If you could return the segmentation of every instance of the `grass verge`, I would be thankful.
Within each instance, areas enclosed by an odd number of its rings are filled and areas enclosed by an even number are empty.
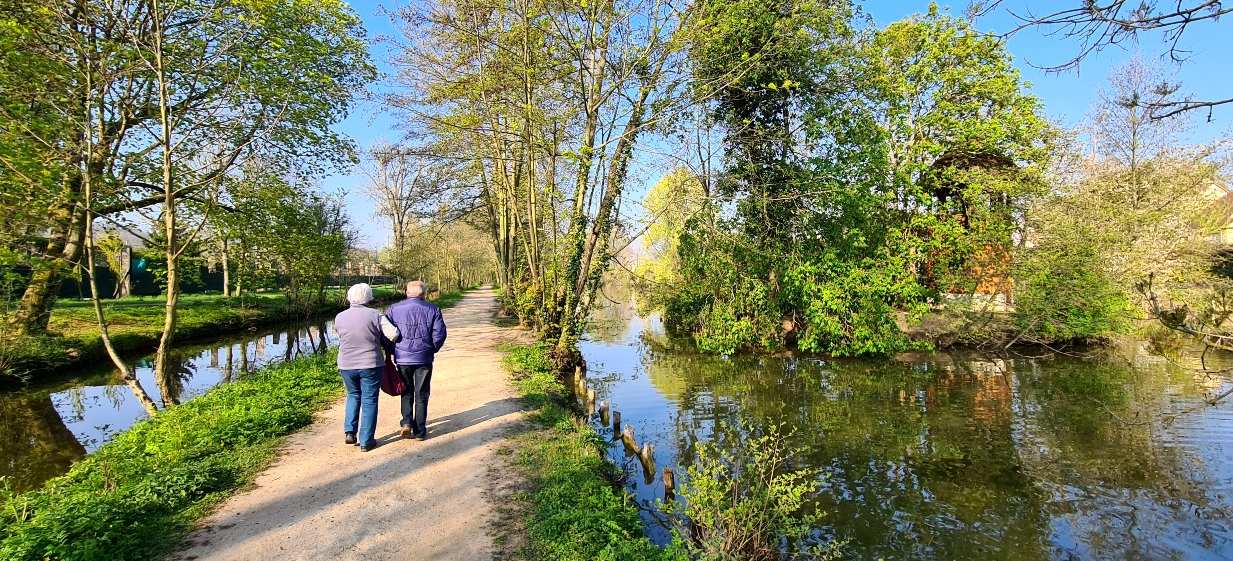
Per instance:
[[[646,561],[667,559],[668,555],[645,537],[637,511],[629,502],[623,490],[614,485],[615,469],[603,456],[603,440],[588,424],[579,421],[568,407],[568,391],[552,372],[547,346],[541,345],[506,347],[505,362],[517,388],[531,410],[530,418],[537,428],[517,436],[515,464],[528,476],[531,489],[524,497],[529,515],[525,521],[528,542],[522,557],[539,561]]]
[[[283,437],[313,422],[313,413],[332,402],[342,391],[332,353],[272,366],[233,383],[218,386],[206,394],[140,422],[73,466],[67,474],[47,482],[43,488],[16,495],[0,495],[0,559],[11,560],[119,561],[158,558],[173,550],[192,528],[195,521],[236,490],[246,485],[273,459]]]
[[[46,336],[14,338],[0,337],[0,373],[11,380],[60,369],[76,364],[107,360],[98,331],[92,303],[88,301],[60,300],[54,307]],[[256,293],[227,299],[218,294],[181,295],[177,311],[176,339],[180,341],[247,329],[251,327],[289,321],[285,297],[280,293]],[[161,334],[165,299],[160,297],[136,297],[104,302],[112,340],[119,352],[127,353],[156,348]],[[309,315],[316,315],[342,310],[342,291],[334,289],[327,293],[326,303]],[[389,287],[376,287],[373,292],[378,302],[397,300],[401,293]],[[441,298],[461,297],[460,293],[446,293]]]

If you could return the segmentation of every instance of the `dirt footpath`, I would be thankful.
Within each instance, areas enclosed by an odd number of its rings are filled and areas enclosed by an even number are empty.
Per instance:
[[[196,531],[176,559],[279,561],[283,560],[487,560],[493,556],[493,540],[489,533],[488,469],[500,461],[495,450],[521,420],[520,407],[502,369],[498,344],[525,336],[519,330],[498,328],[490,321],[497,307],[493,290],[477,290],[444,313],[448,328],[447,344],[436,357],[429,410],[429,439],[425,442],[398,439],[400,411],[398,399],[382,393],[376,434],[381,445],[367,454],[343,444],[342,401],[324,413],[316,423],[289,439],[282,457],[256,479],[254,488],[229,500]]]

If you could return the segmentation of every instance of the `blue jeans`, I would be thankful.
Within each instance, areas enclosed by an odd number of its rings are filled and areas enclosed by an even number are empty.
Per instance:
[[[340,371],[347,392],[345,405],[344,432],[357,433],[357,420],[359,421],[358,442],[363,447],[373,447],[375,443],[374,435],[378,409],[378,399],[382,374],[382,367]]]

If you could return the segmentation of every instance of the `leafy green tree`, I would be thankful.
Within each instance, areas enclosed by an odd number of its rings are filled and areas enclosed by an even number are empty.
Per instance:
[[[305,312],[315,310],[324,301],[326,283],[329,276],[343,265],[354,239],[340,200],[318,194],[304,184],[297,184],[276,175],[269,175],[254,167],[249,169],[250,173],[231,187],[232,209],[216,218],[219,228],[227,232],[238,249],[236,257],[238,284],[254,285],[274,276],[285,278],[288,305],[290,309]]]
[[[1221,177],[1219,145],[1187,146],[1181,141],[1190,116],[1184,112],[1170,117],[1152,118],[1152,108],[1170,103],[1171,94],[1156,87],[1164,78],[1157,69],[1136,60],[1114,71],[1099,106],[1083,128],[1090,148],[1065,147],[1055,190],[1036,200],[1027,213],[1030,244],[1017,250],[1015,300],[1018,335],[1029,340],[1100,339],[1126,330],[1153,303],[1132,288],[1150,280],[1156,306],[1204,309],[1215,294],[1228,289],[1228,282],[1214,273],[1221,249],[1217,236],[1228,220],[1228,189]]]
[[[704,9],[713,9],[692,53],[698,81],[719,80],[727,68],[740,67],[740,77],[717,98],[712,115],[725,126],[725,170],[718,183],[720,195],[733,200],[734,214],[712,226],[695,222],[682,236],[680,247],[684,288],[665,305],[669,324],[693,332],[701,347],[721,352],[788,345],[835,354],[879,354],[916,346],[897,328],[896,312],[921,313],[933,293],[976,290],[984,277],[1006,277],[1010,246],[1020,230],[1023,205],[1043,188],[1051,131],[1001,43],[932,8],[929,14],[897,22],[865,39],[849,29],[850,12],[840,4],[709,2]],[[747,25],[753,40],[745,44],[737,37]]]
[[[169,2],[154,0],[129,0],[122,2],[34,2],[29,9],[7,11],[17,24],[3,26],[14,56],[31,63],[15,66],[29,81],[0,79],[0,96],[27,111],[13,114],[17,139],[3,144],[31,148],[13,162],[45,161],[54,181],[21,180],[16,196],[4,198],[6,215],[21,209],[22,202],[38,198],[44,211],[24,228],[36,250],[28,253],[35,272],[10,323],[16,332],[38,332],[44,328],[62,269],[82,257],[87,211],[101,217],[162,204],[168,230],[176,230],[175,207],[187,201],[203,201],[208,190],[238,162],[258,154],[271,166],[308,175],[349,159],[349,143],[329,128],[345,111],[353,96],[373,75],[358,18],[341,1]],[[16,165],[5,167],[5,185],[20,179]],[[95,193],[87,210],[82,197],[87,180]],[[47,126],[49,115],[61,115],[58,126]],[[40,103],[20,104],[32,95]],[[35,92],[30,83],[46,86]]]
[[[648,192],[643,201],[643,211],[649,215],[651,221],[642,236],[644,256],[635,269],[640,305],[650,309],[660,309],[673,295],[681,290],[684,279],[681,274],[680,249],[680,238],[691,220],[708,220],[711,209],[703,183],[694,175],[684,168],[676,168],[660,179]]]

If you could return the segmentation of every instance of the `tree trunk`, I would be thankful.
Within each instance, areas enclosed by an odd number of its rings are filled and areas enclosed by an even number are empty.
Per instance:
[[[136,398],[151,418],[158,413],[157,406],[146,390],[142,386],[139,380],[128,366],[121,358],[114,347],[109,335],[109,328],[101,302],[98,286],[94,275],[95,267],[95,261],[93,231],[93,218],[87,210],[84,229],[85,233],[85,248],[87,259],[88,276],[92,303],[96,318],[101,340],[109,357],[120,373],[122,379],[130,388]],[[91,202],[91,190],[89,179],[85,183],[85,202],[88,209]]]
[[[222,242],[221,264],[223,275],[223,297],[231,297],[230,286],[230,273],[228,247],[228,241],[224,238]]]
[[[157,0],[152,0],[153,35],[152,54],[159,94],[162,159],[162,185],[164,193],[163,207],[167,285],[163,330],[155,357],[155,375],[157,380],[168,379],[171,364],[170,355],[172,348],[176,323],[179,292],[178,263],[179,252],[176,233],[176,195],[173,183],[173,151],[169,87],[163,50],[164,16]]]
[[[61,212],[66,216],[61,228],[54,230],[47,249],[50,260],[43,265],[35,267],[29,282],[17,307],[9,322],[12,329],[18,335],[38,335],[46,332],[52,308],[61,285],[63,268],[67,264],[77,263],[81,257],[81,240],[84,233],[84,213],[73,206]]]

